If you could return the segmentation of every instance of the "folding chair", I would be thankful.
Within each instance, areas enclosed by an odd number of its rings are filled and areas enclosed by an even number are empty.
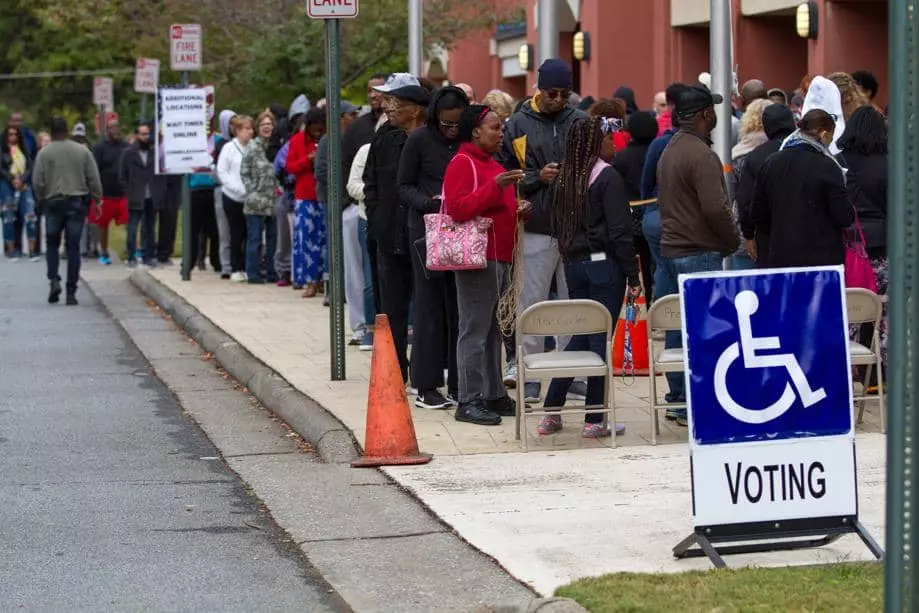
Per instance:
[[[611,352],[613,327],[611,314],[605,306],[593,300],[578,299],[574,300],[557,300],[540,302],[526,309],[517,319],[516,340],[518,363],[516,394],[516,439],[524,439],[524,449],[528,451],[528,438],[526,434],[526,415],[556,415],[602,413],[605,419],[615,421],[614,392],[612,388]],[[604,376],[604,398],[602,406],[588,406],[572,408],[559,407],[555,412],[543,409],[527,410],[524,403],[525,397],[524,389],[527,378],[575,378],[584,376]],[[523,342],[525,336],[571,336],[604,333],[607,337],[605,356],[600,356],[591,351],[557,351],[528,355],[524,355]],[[616,446],[615,433],[612,434],[612,447]]]
[[[651,426],[652,446],[657,444],[656,438],[660,431],[658,411],[662,409],[687,408],[685,403],[659,403],[657,397],[657,375],[672,372],[684,372],[683,348],[664,349],[662,341],[655,341],[654,336],[655,331],[681,331],[681,309],[679,295],[668,295],[655,300],[648,312],[647,318],[649,369],[649,403]]]
[[[871,342],[869,348],[856,341],[849,340],[850,361],[853,366],[860,365],[867,366],[866,373],[863,384],[863,391],[861,395],[853,396],[853,401],[858,403],[859,409],[856,423],[862,423],[866,400],[875,398],[868,395],[867,390],[873,368],[877,366],[878,397],[882,433],[886,433],[886,413],[882,373],[882,361],[879,328],[883,312],[881,298],[870,290],[858,288],[847,288],[846,293],[846,305],[849,324],[873,323],[874,327]]]

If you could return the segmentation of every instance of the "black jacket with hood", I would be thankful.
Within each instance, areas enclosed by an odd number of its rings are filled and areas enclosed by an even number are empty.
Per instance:
[[[423,215],[439,212],[441,202],[438,198],[441,194],[446,167],[455,155],[460,145],[459,140],[448,140],[441,133],[436,115],[437,104],[447,93],[465,95],[459,88],[448,86],[440,89],[432,96],[425,126],[416,130],[409,135],[402,152],[398,173],[399,195],[402,203],[408,207],[407,213],[409,238],[413,241],[424,236],[425,230]]]
[[[886,227],[888,174],[887,154],[868,155],[844,150],[836,157],[847,170],[846,190],[857,213],[869,254],[873,257],[886,255]]]
[[[508,170],[521,169],[513,144],[515,139],[526,136],[526,149],[524,169],[525,176],[520,186],[523,197],[532,203],[532,213],[525,227],[527,232],[553,236],[551,210],[554,194],[554,185],[543,183],[539,177],[540,170],[550,163],[563,164],[568,131],[576,120],[587,117],[585,112],[567,106],[554,116],[544,115],[536,106],[539,94],[527,102],[505,123],[503,144],[497,160]]]
[[[113,141],[106,139],[93,148],[93,154],[99,171],[103,189],[103,196],[107,198],[120,198],[124,196],[124,191],[119,178],[121,159],[128,146],[126,142],[120,139]]]
[[[376,133],[370,145],[367,161],[363,174],[368,230],[377,241],[379,249],[386,253],[409,254],[407,231],[407,206],[403,205],[399,195],[397,176],[402,151],[407,139],[407,134],[403,130],[386,123]]]
[[[762,120],[764,129],[769,141],[759,146],[745,156],[745,164],[739,179],[735,198],[742,235],[745,239],[753,240],[757,232],[752,216],[752,203],[755,185],[763,166],[768,158],[778,151],[783,141],[796,130],[795,121],[792,111],[784,105],[774,104],[765,107]],[[758,251],[763,252],[768,243],[768,237],[761,228],[760,235],[756,240]]]
[[[637,104],[634,91],[630,88],[625,86],[621,86],[614,92],[613,97],[621,99],[625,102],[627,115],[632,115],[640,110]]]

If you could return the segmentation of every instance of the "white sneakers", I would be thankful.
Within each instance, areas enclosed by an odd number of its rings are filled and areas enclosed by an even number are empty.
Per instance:
[[[247,277],[246,273],[237,271],[231,274],[230,279],[233,282],[241,283],[247,281]]]

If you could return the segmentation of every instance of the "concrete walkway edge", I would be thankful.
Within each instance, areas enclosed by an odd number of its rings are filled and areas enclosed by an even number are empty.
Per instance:
[[[153,300],[181,327],[208,352],[237,380],[242,383],[271,411],[284,421],[313,446],[324,462],[332,464],[348,463],[360,457],[360,448],[349,429],[323,407],[294,387],[282,377],[263,363],[185,300],[157,280],[144,269],[133,272],[130,279],[139,290]]]

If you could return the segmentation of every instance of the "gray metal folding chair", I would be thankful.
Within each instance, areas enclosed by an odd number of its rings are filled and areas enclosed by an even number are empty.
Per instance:
[[[517,319],[516,340],[518,363],[516,394],[517,407],[516,422],[516,438],[524,440],[524,450],[528,449],[526,430],[526,414],[535,416],[598,413],[603,413],[605,420],[615,422],[614,392],[612,388],[611,353],[613,325],[612,315],[604,305],[591,299],[543,301],[528,308]],[[544,409],[526,410],[524,389],[527,378],[574,378],[584,376],[604,376],[604,398],[602,406],[586,406],[548,411]],[[557,351],[524,356],[523,341],[525,336],[571,336],[604,333],[607,339],[605,355],[601,357],[592,351]],[[616,447],[615,432],[612,438],[612,447]]]
[[[647,318],[648,340],[649,370],[649,404],[652,438],[652,446],[657,444],[656,438],[660,431],[658,411],[662,409],[686,408],[686,403],[659,403],[657,396],[657,376],[661,374],[684,371],[683,348],[664,349],[662,341],[655,342],[654,337],[655,331],[681,331],[681,309],[679,295],[668,295],[655,300],[648,312]]]
[[[865,346],[856,341],[849,341],[850,362],[853,366],[862,365],[867,366],[863,386],[862,394],[853,396],[853,400],[859,408],[857,419],[857,423],[862,423],[866,400],[874,400],[873,396],[868,395],[867,391],[873,367],[877,369],[878,396],[881,427],[881,431],[886,433],[886,408],[884,400],[884,394],[882,366],[882,359],[879,328],[883,312],[881,299],[877,294],[867,289],[849,288],[846,291],[846,305],[849,324],[861,324],[870,323],[874,326],[870,346]]]

